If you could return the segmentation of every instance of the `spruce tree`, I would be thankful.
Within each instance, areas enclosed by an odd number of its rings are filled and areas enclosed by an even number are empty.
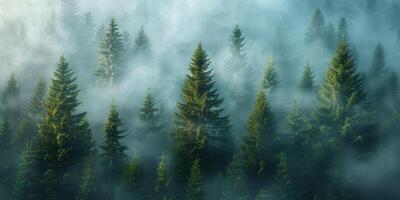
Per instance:
[[[255,182],[257,177],[264,177],[267,170],[266,168],[268,163],[268,155],[270,154],[272,142],[275,136],[276,123],[274,114],[272,112],[266,95],[264,91],[260,90],[257,96],[254,108],[248,120],[246,125],[247,133],[243,136],[242,140],[241,149],[243,153],[244,164],[244,169],[248,176],[254,180]]]
[[[143,26],[142,25],[134,41],[134,52],[136,56],[142,57],[149,56],[151,45],[150,40],[144,30]]]
[[[157,176],[155,184],[155,190],[157,199],[166,200],[168,199],[167,192],[168,192],[169,180],[167,169],[166,158],[165,154],[163,153],[160,158],[160,160],[158,164],[156,172],[157,172]]]
[[[98,54],[98,65],[95,73],[98,77],[101,84],[113,84],[119,76],[123,75],[124,53],[124,48],[121,34],[119,31],[118,25],[115,19],[116,18],[112,18],[109,24],[107,29],[105,31],[103,38],[101,42],[100,47]]]
[[[12,141],[12,131],[10,125],[11,127],[9,120],[7,116],[3,116],[3,121],[0,128],[0,157],[2,158],[0,161],[0,185],[5,191],[7,194],[10,190],[12,185],[14,170],[14,164],[11,139]]]
[[[23,118],[18,125],[16,132],[13,138],[13,144],[18,146],[22,145],[25,146],[26,142],[30,141],[38,134],[37,126],[43,113],[45,112],[45,104],[46,88],[46,84],[41,78],[37,84],[33,94],[31,98],[30,105],[27,114]]]
[[[305,92],[312,92],[314,89],[314,73],[309,63],[307,62],[304,68],[303,74],[302,75],[300,85],[299,85],[301,90]]]
[[[32,144],[27,144],[25,148],[20,157],[20,160],[17,167],[15,186],[14,193],[14,200],[37,200],[40,196],[38,192],[40,187],[37,185],[39,177],[38,171],[37,158],[35,153],[35,149],[33,148]]]
[[[242,164],[238,153],[235,153],[232,160],[228,166],[224,177],[224,186],[223,195],[224,199],[228,200],[237,199],[241,199],[244,195],[243,189],[244,185],[244,179],[243,175]]]
[[[314,12],[312,16],[310,24],[306,33],[306,35],[305,40],[307,44],[313,43],[315,41],[323,39],[323,37],[325,33],[325,20],[322,12],[320,8],[317,7]]]
[[[283,200],[288,199],[289,195],[289,192],[288,187],[290,183],[288,175],[288,163],[286,155],[284,152],[280,152],[276,157],[276,167],[275,174],[273,178],[273,180],[276,192],[275,191],[276,195],[275,199],[279,200]]]
[[[126,136],[123,134],[125,130],[121,128],[123,124],[118,111],[117,106],[113,101],[108,117],[107,122],[104,128],[104,142],[101,148],[103,152],[101,154],[106,172],[106,177],[110,178],[113,183],[120,178],[123,167],[126,162],[126,156],[125,151],[129,148],[120,142]]]
[[[20,101],[19,99],[20,93],[20,89],[17,83],[17,81],[14,74],[11,74],[7,82],[6,88],[3,90],[2,97],[3,110],[3,114],[8,115],[9,119],[13,121],[17,121],[19,117],[19,106]]]
[[[270,58],[267,63],[264,73],[262,81],[262,87],[267,90],[271,90],[275,89],[278,85],[278,74],[275,68],[275,65],[272,59],[273,58]]]
[[[367,130],[358,131],[354,130],[357,127],[361,128],[361,115],[353,113],[357,107],[364,106],[365,108],[366,96],[363,87],[363,82],[359,74],[350,49],[345,39],[342,37],[339,43],[335,54],[332,59],[331,64],[328,70],[324,81],[320,88],[319,95],[317,99],[317,106],[313,114],[319,130],[324,133],[323,135],[328,136],[327,140],[333,139],[333,143],[341,135],[345,136],[347,142],[354,142],[363,140],[362,133]],[[352,133],[347,133],[351,131],[347,128],[352,128]],[[319,141],[324,141],[320,139]]]
[[[377,78],[378,78],[384,73],[385,69],[385,54],[383,46],[380,44],[378,44],[375,49],[372,62],[370,68],[370,75],[372,79]]]
[[[336,46],[337,40],[337,39],[334,26],[330,21],[326,27],[325,33],[324,36],[325,43],[328,50],[334,52]]]
[[[227,109],[229,113],[239,113],[243,112],[246,113],[250,111],[250,106],[253,99],[252,97],[254,92],[253,89],[253,78],[254,76],[253,71],[248,62],[248,57],[245,51],[245,44],[246,46],[245,38],[241,30],[237,24],[233,30],[230,37],[230,54],[228,59],[225,65],[226,70],[230,73],[227,80],[226,85],[227,87],[226,92],[229,99]],[[235,125],[234,126],[234,132],[241,132],[243,128],[243,124],[242,124],[245,120],[242,115],[232,115],[232,121]]]
[[[199,159],[195,159],[193,162],[188,180],[186,191],[187,192],[186,197],[187,200],[199,200],[203,199],[204,192],[203,189],[203,180],[204,176],[201,170],[200,163]]]
[[[303,116],[296,100],[295,100],[291,109],[288,115],[287,124],[287,128],[289,135],[290,133],[291,142],[294,143],[300,143],[305,142],[300,140],[305,139],[307,132],[308,128],[307,127],[307,123],[305,119],[305,116]]]
[[[210,62],[206,53],[200,43],[192,55],[192,61],[189,65],[189,73],[186,78],[181,93],[183,98],[181,102],[178,102],[178,111],[176,114],[175,130],[173,134],[174,143],[173,148],[178,166],[182,172],[187,173],[189,168],[188,163],[192,163],[195,158],[203,158],[208,162],[204,162],[205,168],[210,173],[224,169],[229,161],[232,157],[233,145],[232,137],[230,131],[230,121],[229,116],[224,116],[222,105],[224,100],[220,98],[215,86],[213,79],[213,73],[209,66]]]
[[[43,118],[39,124],[39,133],[37,151],[38,149],[38,157],[39,171],[43,176],[41,181],[45,187],[41,189],[46,195],[42,198],[46,199],[52,197],[56,194],[56,199],[67,199],[72,196],[76,196],[78,192],[80,179],[75,177],[81,177],[81,172],[80,168],[92,153],[93,147],[91,136],[91,131],[85,117],[86,113],[81,113],[77,112],[77,108],[80,103],[78,100],[79,90],[77,84],[75,83],[76,79],[66,58],[62,56],[59,61],[49,88],[48,96],[46,102],[46,109]],[[46,188],[48,186],[52,188]]]
[[[124,172],[123,179],[123,183],[124,181],[125,188],[128,193],[129,198],[126,199],[139,200],[143,200],[147,198],[145,194],[145,183],[143,182],[144,178],[144,174],[139,158],[135,155],[131,161],[128,165]]]
[[[139,133],[140,131],[139,139],[142,139],[150,136],[163,140],[167,139],[162,135],[161,135],[164,128],[163,114],[160,109],[156,106],[155,99],[152,94],[150,90],[148,90],[144,98],[144,101],[141,108],[140,109],[139,114],[140,124],[140,128]]]

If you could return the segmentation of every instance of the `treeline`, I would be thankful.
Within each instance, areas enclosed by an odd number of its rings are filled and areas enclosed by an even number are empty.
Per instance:
[[[20,90],[14,75],[10,76],[2,96],[2,123],[0,129],[0,167],[1,191],[3,199],[45,200],[134,199],[160,199],[164,200],[181,199],[195,200],[206,199],[314,199],[395,199],[399,196],[398,191],[392,188],[400,182],[395,177],[389,178],[386,186],[377,186],[370,190],[366,190],[360,186],[366,175],[343,163],[346,158],[359,163],[374,157],[378,151],[388,140],[399,139],[395,134],[399,127],[400,115],[400,87],[397,72],[386,67],[383,45],[377,45],[369,72],[361,73],[357,66],[357,58],[351,45],[344,17],[340,22],[338,33],[332,29],[333,25],[326,26],[320,9],[316,9],[306,36],[308,46],[319,39],[333,53],[330,64],[321,83],[317,84],[312,67],[306,63],[299,82],[290,86],[280,84],[287,75],[280,71],[273,59],[269,59],[260,81],[256,76],[244,50],[245,39],[238,25],[233,29],[230,41],[230,56],[225,66],[232,72],[223,83],[219,83],[210,65],[211,61],[204,47],[199,43],[192,55],[173,117],[168,117],[149,89],[137,116],[140,121],[134,130],[127,130],[125,123],[132,119],[122,119],[116,98],[110,106],[108,117],[104,123],[102,142],[96,142],[85,112],[81,111],[79,98],[80,88],[69,61],[63,55],[59,60],[49,85],[43,80],[38,81],[30,102],[28,111],[23,111]],[[112,88],[126,78],[129,59],[139,62],[151,61],[150,41],[142,27],[135,40],[127,45],[128,39],[121,34],[116,20],[112,19],[99,37],[99,50],[97,54],[97,69],[87,73],[95,73],[98,87]],[[301,98],[293,102],[286,98],[283,103],[292,105],[288,113],[274,108],[275,95],[284,92],[288,87],[296,88],[301,96],[312,96],[311,106]],[[130,144],[127,136],[145,145],[140,152],[129,155]]]

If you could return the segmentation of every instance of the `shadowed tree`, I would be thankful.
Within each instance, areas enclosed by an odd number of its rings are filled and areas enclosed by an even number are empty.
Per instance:
[[[142,25],[135,39],[134,40],[134,55],[142,59],[143,59],[150,55],[150,51],[151,45],[150,41],[143,27]],[[145,61],[144,59],[143,61]]]
[[[188,180],[186,191],[187,192],[186,197],[187,200],[202,200],[203,198],[204,193],[203,188],[203,180],[204,176],[201,170],[200,163],[198,159],[195,159],[193,162]]]
[[[309,63],[310,62],[307,62],[304,68],[304,70],[301,78],[300,85],[299,85],[301,90],[305,92],[311,92],[315,89],[314,86],[314,73]]]
[[[323,37],[325,33],[325,20],[322,12],[320,8],[317,7],[314,11],[314,12],[311,18],[310,24],[307,30],[305,38],[305,42],[308,44],[312,43],[315,41],[323,39]]]
[[[274,90],[278,85],[278,74],[275,68],[275,65],[272,58],[269,58],[263,76],[262,83],[262,87],[267,90]]]

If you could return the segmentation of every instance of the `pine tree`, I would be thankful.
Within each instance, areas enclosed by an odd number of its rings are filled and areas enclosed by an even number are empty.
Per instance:
[[[187,193],[186,198],[188,200],[199,200],[203,199],[203,180],[204,176],[202,172],[201,171],[200,163],[198,159],[195,159],[193,162],[190,173],[186,190]]]
[[[305,136],[302,134],[306,134],[307,129],[306,122],[302,113],[301,112],[296,100],[295,100],[291,109],[288,116],[287,129],[289,134],[291,134],[293,139],[292,142],[295,142],[298,137],[304,138]]]
[[[126,191],[128,192],[130,197],[127,199],[139,200],[146,199],[145,192],[145,186],[143,181],[143,177],[144,175],[143,170],[140,164],[139,158],[135,155],[132,160],[128,165],[123,176],[123,179],[125,186]]]
[[[140,109],[139,118],[141,123],[140,126],[140,135],[139,139],[142,139],[148,136],[156,136],[156,138],[161,139],[166,139],[165,137],[161,137],[161,133],[164,128],[163,119],[163,114],[160,109],[156,107],[155,102],[155,100],[150,90],[148,90],[145,96],[143,104],[141,108]]]
[[[77,98],[79,94],[79,90],[77,84],[75,83],[76,79],[67,60],[62,56],[59,61],[49,88],[48,96],[46,102],[46,110],[42,120],[39,124],[38,150],[38,154],[39,172],[43,174],[42,181],[44,186],[53,188],[42,188],[42,192],[46,193],[44,199],[52,197],[56,194],[56,199],[64,199],[77,195],[79,189],[79,185],[74,177],[81,177],[81,170],[79,168],[92,153],[93,149],[93,145],[91,137],[91,131],[85,117],[86,113],[77,113],[77,108],[80,103]]]
[[[95,73],[99,78],[101,84],[113,84],[117,77],[121,76],[123,72],[122,70],[124,62],[123,58],[124,56],[124,49],[122,41],[122,36],[119,31],[118,25],[115,19],[112,18],[108,27],[106,30],[100,45],[100,49],[98,53],[98,66]]]
[[[157,199],[166,200],[168,199],[167,195],[169,183],[169,179],[168,175],[166,162],[166,158],[165,154],[162,154],[160,158],[160,160],[157,167],[157,177],[155,185],[155,190],[157,198]]]
[[[14,118],[16,114],[15,112],[18,112],[14,109],[17,109],[18,103],[19,101],[20,89],[17,84],[17,81],[14,74],[11,74],[10,78],[8,79],[6,87],[4,91],[3,92],[2,96],[3,110],[12,118]]]
[[[31,144],[27,144],[25,149],[21,154],[19,163],[17,168],[15,185],[14,194],[14,200],[37,200],[40,196],[38,192],[40,187],[35,183],[38,183],[39,178],[37,166],[37,158],[33,147]]]
[[[382,45],[380,44],[378,44],[375,49],[374,53],[373,58],[370,69],[370,76],[373,78],[377,78],[383,74],[385,69],[385,53]]]
[[[247,133],[243,136],[242,140],[241,149],[243,153],[244,164],[244,169],[250,178],[254,179],[258,177],[262,177],[265,173],[267,163],[268,165],[267,155],[271,153],[270,151],[271,149],[270,147],[275,136],[276,123],[274,114],[272,112],[266,95],[264,91],[260,90],[257,96],[256,101],[253,112],[251,113],[246,125]]]
[[[210,62],[206,53],[200,43],[192,57],[192,61],[189,66],[189,72],[182,88],[182,102],[178,102],[178,113],[176,113],[176,127],[173,136],[174,141],[173,148],[178,163],[177,164],[182,172],[187,173],[188,168],[187,164],[192,163],[195,158],[203,158],[208,161],[204,163],[208,172],[219,171],[225,168],[232,156],[233,143],[230,131],[230,124],[229,116],[224,116],[222,107],[223,99],[219,98],[219,94],[215,88],[215,83],[213,80],[213,73],[209,66]]]
[[[275,199],[280,200],[288,199],[290,191],[289,192],[288,187],[290,183],[288,175],[288,163],[286,155],[282,150],[276,157],[276,163],[277,163],[274,177],[273,178],[276,191]]]
[[[101,155],[104,165],[107,174],[105,175],[109,178],[114,182],[120,178],[123,167],[126,161],[126,156],[125,151],[129,148],[120,142],[125,136],[123,133],[126,131],[120,128],[123,124],[121,118],[119,117],[119,113],[117,109],[117,105],[113,102],[111,109],[108,116],[107,122],[104,129],[104,136],[105,140],[101,148],[103,151]]]
[[[317,7],[314,12],[312,16],[310,24],[306,33],[306,35],[305,40],[307,44],[313,43],[315,41],[323,39],[323,37],[325,33],[325,20],[322,12],[320,8]]]
[[[224,199],[229,200],[236,199],[240,199],[244,196],[243,193],[244,181],[243,179],[242,164],[238,154],[236,153],[235,153],[232,160],[228,166],[226,172],[224,179],[224,189],[223,193]]]
[[[359,106],[365,106],[366,99],[366,94],[363,89],[363,83],[359,73],[357,71],[357,67],[353,59],[351,51],[345,39],[342,37],[339,43],[335,54],[332,59],[331,64],[328,70],[324,81],[320,89],[316,109],[313,113],[315,119],[319,130],[325,134],[322,135],[329,135],[327,139],[331,141],[335,141],[341,135],[345,136],[347,142],[353,141],[351,142],[361,141],[363,138],[361,134],[367,130],[362,130],[361,132],[354,130],[356,127],[360,127],[361,113],[357,114],[354,113],[354,109]],[[353,133],[347,133],[351,130],[347,128],[351,128]]]
[[[342,38],[342,37],[348,41],[350,39],[348,38],[347,23],[346,18],[342,17],[341,17],[339,22],[338,29],[338,38]]]
[[[271,90],[275,89],[278,85],[278,74],[276,70],[274,65],[275,65],[272,59],[273,58],[270,58],[267,63],[264,73],[262,83],[263,88],[267,90],[267,89]]]
[[[13,138],[13,144],[17,146],[21,146],[21,145],[25,146],[26,142],[30,141],[38,134],[37,125],[39,123],[40,119],[45,111],[46,84],[41,78],[37,84],[33,94],[31,98],[29,109],[27,113],[18,125],[16,132]]]
[[[134,41],[134,52],[136,56],[142,57],[149,56],[151,45],[150,41],[147,35],[144,30],[143,26],[142,25]]]
[[[12,154],[12,142],[11,144],[12,136],[12,131],[11,129],[9,120],[7,116],[5,116],[4,118],[3,116],[3,121],[0,128],[0,145],[1,149],[0,152],[0,156],[2,159],[0,161],[0,185],[1,187],[6,189],[5,192],[9,191],[11,185],[12,185],[14,170],[14,162]]]
[[[248,65],[248,57],[245,51],[245,38],[243,35],[241,30],[237,24],[233,30],[230,37],[230,54],[228,59],[225,65],[226,69],[230,74],[228,77],[226,85],[227,85],[227,90],[226,88],[227,95],[230,99],[227,109],[230,113],[238,113],[244,112],[246,113],[250,111],[250,106],[253,99],[252,97],[254,92],[253,89],[253,78],[254,76],[252,68]],[[245,120],[242,115],[235,115],[231,117],[235,125],[234,127],[234,132],[241,132],[243,126],[242,122]]]
[[[314,73],[309,63],[307,62],[304,68],[304,69],[301,80],[300,85],[299,85],[301,90],[305,92],[310,92],[314,90]]]
[[[330,22],[326,27],[324,39],[325,39],[325,43],[328,50],[333,52],[335,49],[337,41],[334,25]]]
[[[82,181],[80,185],[80,189],[78,194],[76,198],[76,200],[89,200],[94,199],[95,187],[94,169],[92,161],[88,161],[85,166],[83,174]]]

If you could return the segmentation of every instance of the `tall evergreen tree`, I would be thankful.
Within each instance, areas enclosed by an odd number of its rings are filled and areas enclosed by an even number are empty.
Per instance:
[[[251,105],[253,93],[253,77],[254,77],[252,68],[248,65],[248,57],[245,51],[245,38],[243,35],[241,30],[237,24],[233,30],[230,37],[230,54],[228,60],[225,65],[226,69],[230,74],[226,83],[227,87],[227,96],[231,98],[226,102],[228,102],[227,109],[230,113],[245,112],[244,113],[250,112],[251,107],[246,105]],[[245,120],[242,115],[235,115],[231,117],[235,125],[233,127],[235,132],[241,132],[243,126],[242,122]]]
[[[164,122],[163,117],[164,117],[162,112],[156,105],[155,100],[150,90],[148,90],[144,98],[144,101],[139,113],[140,125],[140,135],[139,139],[142,139],[148,136],[152,136],[157,138],[161,140],[165,140],[167,138],[163,136],[165,135],[161,135],[164,128]]]
[[[378,78],[384,73],[385,67],[385,54],[383,46],[380,44],[378,44],[375,49],[374,53],[373,58],[370,69],[370,76],[373,78],[377,77]]]
[[[267,90],[271,90],[275,89],[278,85],[278,74],[276,70],[274,65],[275,65],[272,59],[273,58],[270,58],[267,63],[263,76],[262,83],[262,87]]]
[[[269,163],[268,157],[271,153],[271,149],[272,141],[275,137],[275,133],[276,125],[275,117],[271,110],[267,97],[264,91],[260,90],[257,96],[253,112],[251,113],[246,125],[247,133],[243,136],[242,140],[241,149],[243,153],[244,164],[244,169],[247,174],[252,180],[256,182],[258,177],[265,177],[266,172],[270,170],[266,168]]]
[[[291,136],[291,142],[294,143],[301,143],[306,141],[301,141],[306,138],[306,135],[308,131],[307,123],[304,116],[301,111],[298,105],[297,101],[294,101],[291,109],[288,115],[287,124],[287,130],[288,132]]]
[[[285,153],[284,152],[280,152],[276,157],[276,168],[273,180],[276,192],[275,199],[280,200],[290,199],[289,191],[288,187],[290,183],[288,173],[288,160]]]
[[[124,59],[123,61],[124,55],[124,48],[121,34],[119,31],[118,25],[115,19],[116,18],[112,18],[109,24],[107,29],[105,31],[103,38],[101,42],[100,47],[98,54],[98,65],[95,73],[99,78],[100,84],[113,84],[116,80],[116,78],[122,75],[123,71]]]
[[[201,44],[199,44],[192,57],[192,61],[189,65],[189,73],[186,78],[182,90],[182,102],[178,102],[178,113],[176,113],[176,127],[173,136],[174,141],[173,148],[179,167],[182,172],[187,173],[189,168],[188,163],[192,163],[194,159],[198,158],[208,160],[204,164],[208,172],[219,171],[225,168],[227,164],[232,157],[233,143],[230,131],[230,121],[229,116],[224,116],[222,107],[223,99],[219,98],[219,94],[215,88],[215,83],[213,80],[213,73],[209,66],[210,62],[206,53]]]
[[[204,176],[201,170],[199,159],[195,159],[193,162],[188,180],[188,182],[186,190],[187,193],[186,198],[188,200],[202,200],[203,198],[204,193],[203,188],[203,180]]]
[[[76,79],[66,58],[61,57],[54,73],[54,77],[51,82],[46,103],[46,110],[42,120],[39,125],[38,149],[38,155],[39,171],[43,176],[41,180],[43,186],[42,191],[45,195],[42,199],[50,199],[54,194],[57,199],[67,199],[78,194],[81,171],[80,168],[92,153],[93,147],[91,136],[91,131],[85,117],[86,113],[79,113],[76,111],[79,104],[78,98],[79,92],[77,84],[75,83]]]
[[[17,168],[15,185],[14,194],[14,200],[35,200],[40,199],[39,188],[37,184],[39,179],[37,160],[36,153],[35,155],[35,150],[31,144],[27,144],[25,149],[21,155]]]
[[[113,102],[111,109],[108,116],[107,122],[104,129],[104,136],[105,140],[101,148],[103,151],[101,154],[106,172],[106,176],[113,182],[121,178],[121,173],[125,163],[126,163],[126,156],[125,151],[129,148],[120,142],[125,136],[123,133],[126,131],[120,128],[123,124],[118,112],[117,105]]]
[[[149,56],[151,45],[150,40],[147,35],[143,27],[142,25],[134,41],[134,51],[135,55],[141,57],[145,56]]]
[[[145,194],[145,183],[143,182],[144,178],[144,173],[140,162],[138,157],[135,155],[132,160],[128,165],[123,176],[124,185],[129,197],[126,199],[139,200],[143,200],[148,198]]]
[[[13,138],[13,144],[19,146],[25,146],[26,142],[30,141],[38,134],[37,125],[39,123],[40,119],[45,111],[46,84],[44,80],[40,79],[37,84],[33,94],[31,98],[29,109],[27,113],[18,125],[16,132]]]
[[[306,33],[306,35],[305,40],[307,44],[313,43],[314,41],[323,39],[323,37],[325,33],[325,19],[322,12],[320,8],[317,7],[314,11],[313,15],[312,16],[310,24]]]
[[[14,121],[14,120],[18,120],[19,112],[19,103],[20,89],[17,83],[17,81],[14,74],[13,75],[12,73],[7,82],[6,88],[4,90],[2,94],[3,112],[4,113],[9,116],[10,119]]]
[[[235,153],[232,160],[228,166],[225,175],[224,180],[224,184],[223,195],[224,199],[229,200],[238,199],[242,199],[245,194],[243,190],[244,184],[244,179],[243,175],[242,164],[238,153]]]
[[[332,59],[331,64],[326,74],[325,80],[321,86],[317,100],[317,106],[313,114],[320,130],[325,134],[322,135],[329,135],[328,139],[332,139],[336,142],[340,135],[344,136],[346,143],[350,143],[363,140],[363,132],[368,130],[357,130],[357,127],[361,129],[361,111],[357,114],[354,112],[357,107],[365,107],[366,97],[362,80],[359,74],[350,49],[345,39],[342,37],[339,43],[335,54]]]
[[[160,158],[160,160],[157,167],[157,176],[155,184],[155,190],[157,199],[166,200],[168,199],[168,194],[169,178],[167,170],[166,158],[165,154],[162,154]]]
[[[3,121],[0,128],[0,144],[1,148],[0,153],[0,157],[2,158],[0,161],[0,188],[4,190],[7,194],[10,190],[12,185],[14,170],[14,163],[12,151],[12,142],[11,144],[12,136],[12,131],[11,129],[9,120],[7,116],[5,116],[4,118],[3,116]]]
[[[327,24],[324,36],[325,43],[328,50],[334,52],[336,46],[337,40],[335,29],[333,24],[331,22]]]
[[[304,68],[304,70],[301,79],[300,85],[299,85],[301,90],[305,92],[310,92],[314,90],[314,73],[309,63],[307,62]]]

